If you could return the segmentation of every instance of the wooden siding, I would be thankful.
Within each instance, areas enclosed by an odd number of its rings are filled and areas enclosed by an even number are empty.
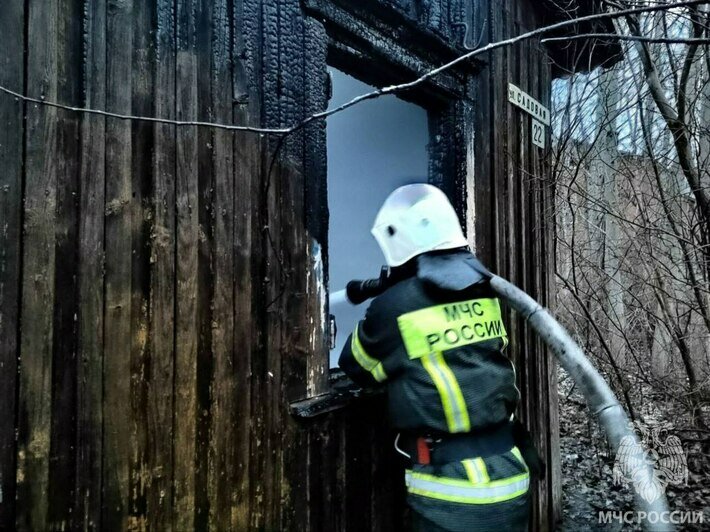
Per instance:
[[[532,145],[530,115],[507,102],[507,83],[513,83],[549,107],[551,79],[551,62],[538,40],[528,40],[514,46],[497,50],[487,57],[487,65],[476,79],[474,194],[473,209],[476,250],[481,259],[497,273],[513,282],[546,306],[550,305],[549,291],[554,284],[553,195],[544,151]],[[528,426],[547,465],[546,479],[537,483],[533,519],[536,527],[544,530],[553,528],[561,505],[556,363],[525,323],[511,311],[508,320],[511,339],[509,354],[516,365],[522,400],[520,414]],[[482,43],[499,41],[536,28],[534,1],[491,0],[482,3],[475,13],[475,35]],[[547,127],[546,144],[550,146],[550,133]]]
[[[121,120],[27,103],[0,96],[0,528],[101,530],[395,530],[401,527],[403,503],[402,463],[393,451],[380,397],[370,398],[313,420],[296,420],[288,411],[289,402],[329,392],[324,315],[327,210],[324,181],[311,178],[325,173],[324,124],[313,124],[286,140],[275,159],[276,139],[253,134]],[[0,11],[0,84],[34,97],[122,113],[265,126],[288,126],[325,105],[328,37],[321,22],[305,15],[300,0],[7,0]],[[455,163],[469,177],[448,183],[461,207],[468,201],[476,245],[485,261],[538,296],[547,293],[552,246],[545,214],[551,207],[543,158],[529,143],[525,115],[507,104],[505,85],[509,79],[545,102],[549,99],[550,70],[543,51],[531,43],[494,54],[483,72],[465,82],[475,90],[476,101],[452,105],[452,112],[470,122],[452,138],[467,159]],[[468,20],[473,41],[482,27],[492,40],[533,25],[527,0],[470,4],[462,1],[419,2],[368,0],[370,8],[396,18],[399,13],[446,49],[460,47],[467,32],[456,22]],[[522,412],[542,444],[553,474],[539,489],[535,528],[550,526],[550,500],[557,488],[554,368],[522,322],[513,321],[513,352],[524,397]]]

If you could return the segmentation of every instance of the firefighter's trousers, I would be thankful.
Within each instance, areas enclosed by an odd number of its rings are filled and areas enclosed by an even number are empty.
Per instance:
[[[416,464],[406,471],[406,481],[408,493],[408,503],[412,511],[411,521],[413,531],[484,532],[488,531],[501,532],[527,531],[530,502],[529,492],[530,473],[517,447],[513,447],[508,451],[483,457],[477,457],[439,465],[426,465]]]

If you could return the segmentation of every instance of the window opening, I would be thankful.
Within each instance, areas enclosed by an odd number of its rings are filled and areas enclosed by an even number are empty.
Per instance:
[[[390,192],[400,185],[427,181],[429,162],[427,147],[429,140],[428,116],[424,108],[390,95],[364,102],[353,108],[329,117],[327,121],[327,177],[329,216],[328,253],[330,294],[343,289],[349,280],[376,277],[384,258],[369,230],[380,206]],[[330,351],[330,367],[336,367],[339,355],[345,342],[358,320],[364,317],[367,303],[354,307],[345,302],[331,305],[330,312],[335,318],[338,330],[334,349]],[[336,69],[329,67],[332,84],[331,109],[374,88]]]

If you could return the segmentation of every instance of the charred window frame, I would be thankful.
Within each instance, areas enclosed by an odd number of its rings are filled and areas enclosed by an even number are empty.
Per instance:
[[[317,47],[312,52],[324,58],[319,72],[311,73],[318,81],[313,85],[323,90],[308,91],[305,108],[317,111],[327,109],[330,96],[328,66],[333,67],[372,86],[381,87],[410,81],[465,53],[464,49],[419,26],[412,20],[384,4],[346,0],[302,0],[315,41],[305,45]],[[472,60],[422,83],[413,89],[398,93],[397,97],[422,107],[427,111],[429,123],[429,182],[444,190],[454,205],[470,240],[474,239],[469,193],[473,186],[473,110],[474,96],[472,79],[483,64],[477,60]],[[326,129],[324,123],[310,130],[306,140],[306,200],[314,205],[308,211],[306,221],[309,231],[321,244],[325,276],[328,271],[328,230]],[[293,413],[302,417],[310,417],[340,408],[363,392],[350,388],[340,369],[331,369],[325,389],[314,386],[312,397],[291,404]],[[327,372],[329,367],[328,340],[323,340],[324,349],[310,354],[314,359],[311,365]],[[327,322],[327,301],[320,319]],[[328,286],[327,278],[322,281]]]

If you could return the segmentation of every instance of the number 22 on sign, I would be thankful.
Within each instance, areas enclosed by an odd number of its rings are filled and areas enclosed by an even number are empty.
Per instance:
[[[532,143],[542,149],[546,148],[545,147],[545,127],[542,123],[531,117],[532,125]]]

